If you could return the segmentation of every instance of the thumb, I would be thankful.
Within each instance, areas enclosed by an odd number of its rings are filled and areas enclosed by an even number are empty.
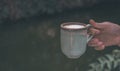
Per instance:
[[[98,26],[100,25],[96,23],[98,22],[96,22],[92,19],[90,19],[89,22],[94,28],[99,29],[102,27],[100,26]]]

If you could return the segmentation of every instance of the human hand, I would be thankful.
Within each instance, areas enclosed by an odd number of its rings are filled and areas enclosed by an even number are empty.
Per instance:
[[[94,47],[96,50],[103,50],[105,47],[115,45],[120,45],[120,26],[116,24],[110,22],[106,22],[98,23],[93,20],[90,20],[89,22],[93,27],[89,29],[90,33],[91,34],[95,36],[88,42],[88,46]]]

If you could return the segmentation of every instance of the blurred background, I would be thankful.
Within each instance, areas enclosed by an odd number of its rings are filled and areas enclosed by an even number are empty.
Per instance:
[[[109,21],[119,24],[120,22],[120,1],[118,0],[0,0],[0,71],[87,71],[89,70],[89,66],[87,66],[97,60],[98,57],[104,56],[106,54],[111,54],[114,49],[115,49],[119,50],[120,48],[116,46],[112,46],[102,51],[97,51],[92,48],[88,47],[87,46],[87,50],[84,55],[77,59],[69,59],[61,52],[60,45],[60,24],[64,22],[79,22],[88,23],[89,19],[93,19],[98,22]],[[113,69],[111,70],[107,70],[110,71],[118,71]],[[112,64],[110,64],[111,68]],[[120,56],[120,54],[117,55]],[[101,70],[104,71],[106,70]]]

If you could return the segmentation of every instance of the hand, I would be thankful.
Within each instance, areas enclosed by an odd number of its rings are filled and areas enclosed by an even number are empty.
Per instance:
[[[90,33],[91,34],[95,36],[88,42],[88,46],[94,47],[96,50],[103,50],[105,47],[115,45],[119,45],[120,43],[120,26],[116,24],[110,22],[106,22],[98,23],[93,20],[90,20],[89,22],[93,27],[89,29]]]

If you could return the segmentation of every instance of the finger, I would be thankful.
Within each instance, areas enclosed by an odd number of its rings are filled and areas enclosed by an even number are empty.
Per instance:
[[[96,23],[93,19],[90,19],[89,22],[93,27],[96,27],[97,24]]]
[[[91,47],[96,45],[99,41],[98,39],[94,38],[95,39],[91,39],[88,43],[88,46],[92,46]]]
[[[89,22],[93,27],[98,29],[102,27],[100,26],[98,26],[100,25],[96,23],[98,22],[96,22],[92,19],[90,19]]]
[[[99,47],[104,44],[101,42],[97,42],[94,44],[89,45],[92,47]]]
[[[101,50],[105,49],[105,45],[102,45],[98,47],[95,47],[95,50]]]
[[[100,33],[100,30],[92,28],[90,28],[88,32],[90,34],[95,35]]]

